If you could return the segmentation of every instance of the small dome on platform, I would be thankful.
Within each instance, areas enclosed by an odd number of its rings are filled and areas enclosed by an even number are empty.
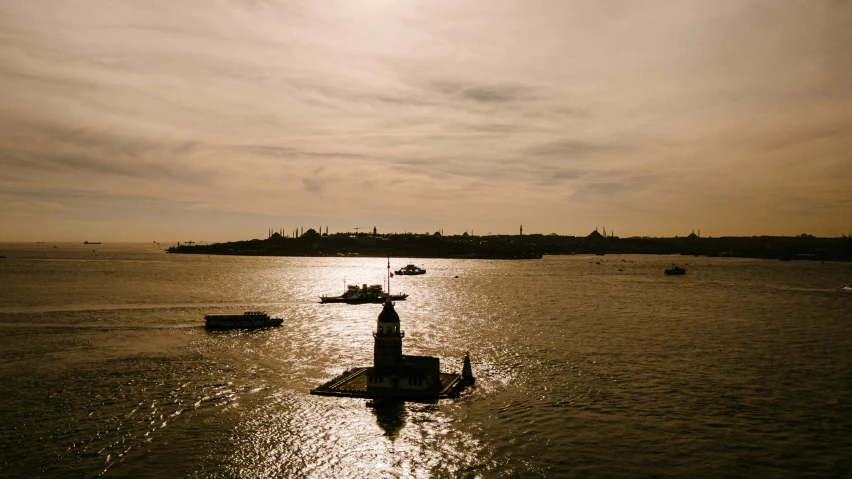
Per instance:
[[[398,314],[395,310],[392,302],[388,299],[384,304],[383,311],[379,314],[378,319],[379,322],[399,322],[399,318]]]

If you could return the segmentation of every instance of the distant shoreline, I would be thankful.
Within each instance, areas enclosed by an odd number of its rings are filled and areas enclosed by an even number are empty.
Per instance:
[[[560,255],[583,254],[595,255],[618,254],[643,254],[718,257],[732,257],[789,260],[852,261],[852,238],[819,238],[807,235],[791,237],[737,237],[703,238],[693,235],[685,237],[665,238],[634,237],[630,238],[606,237],[595,232],[585,237],[546,235],[449,236],[404,234],[376,235],[366,233],[321,235],[311,230],[296,238],[285,237],[275,234],[264,240],[253,240],[197,245],[182,244],[168,248],[167,253],[255,256],[334,257],[402,257],[466,259],[539,259],[544,255]]]

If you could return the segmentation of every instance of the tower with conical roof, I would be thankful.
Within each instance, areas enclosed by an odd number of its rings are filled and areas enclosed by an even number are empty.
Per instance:
[[[378,369],[385,367],[392,367],[402,362],[402,340],[404,333],[400,328],[399,316],[395,310],[392,302],[388,299],[384,304],[383,309],[378,317],[376,330],[373,334],[375,339],[374,346],[374,367]]]
[[[311,394],[354,397],[367,397],[375,400],[390,399],[456,397],[465,386],[474,382],[469,355],[465,355],[462,374],[440,373],[440,357],[402,355],[402,341],[404,334],[400,327],[400,319],[391,301],[387,299],[378,317],[374,334],[374,366],[348,370],[320,387],[311,390]]]
[[[440,391],[442,388],[439,358],[426,356],[407,356],[402,354],[402,341],[404,334],[400,327],[400,320],[392,302],[388,299],[378,317],[376,329],[374,333],[374,366],[366,369],[367,381],[367,391],[378,394],[388,394],[395,395],[413,392]]]

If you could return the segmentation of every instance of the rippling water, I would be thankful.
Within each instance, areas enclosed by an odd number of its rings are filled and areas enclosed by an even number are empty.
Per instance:
[[[155,245],[38,245],[0,245],[0,324],[0,422],[0,477],[440,477],[783,476],[849,477],[852,466],[852,295],[839,289],[852,281],[852,264],[663,256],[564,256],[525,261],[413,260],[429,269],[426,276],[393,278],[392,290],[409,292],[410,300],[396,304],[405,332],[405,353],[441,356],[444,371],[459,371],[464,351],[470,351],[477,384],[458,399],[370,409],[363,400],[309,396],[308,390],[349,368],[372,362],[372,331],[380,305],[319,305],[318,295],[341,292],[344,282],[381,284],[387,260],[360,258],[275,258],[166,255]],[[207,332],[202,326],[204,313],[262,309],[285,320],[282,328],[253,332]],[[685,277],[666,277],[661,273],[673,260],[688,263]]]

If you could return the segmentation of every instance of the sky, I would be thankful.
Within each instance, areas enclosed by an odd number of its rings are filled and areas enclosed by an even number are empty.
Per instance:
[[[619,236],[675,236],[701,229],[702,236],[808,234],[839,237],[852,229],[852,0],[484,1],[62,0],[0,0],[0,241],[219,241],[265,238],[268,230],[328,227],[331,232],[377,227],[379,232],[516,233],[522,223],[525,233],[582,235],[603,227]]]

